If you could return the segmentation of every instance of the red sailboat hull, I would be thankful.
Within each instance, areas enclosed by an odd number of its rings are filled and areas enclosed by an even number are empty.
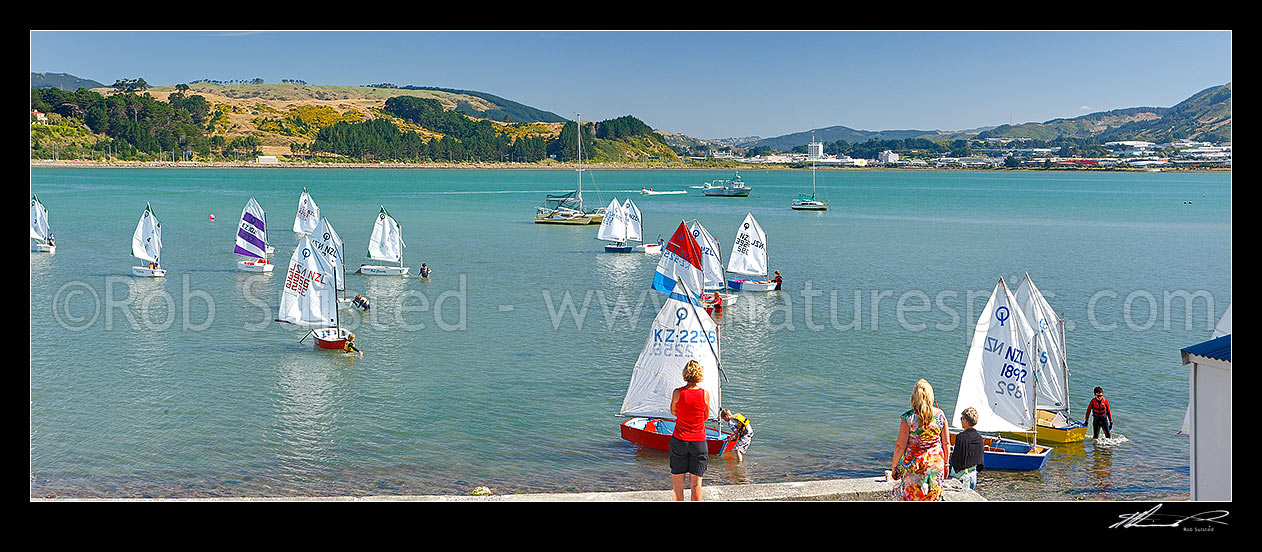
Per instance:
[[[627,441],[658,450],[668,451],[674,424],[673,420],[654,418],[632,418],[621,424],[621,437]],[[721,455],[735,448],[735,441],[725,441],[731,433],[722,433],[711,428],[707,428],[707,447],[710,455]]]

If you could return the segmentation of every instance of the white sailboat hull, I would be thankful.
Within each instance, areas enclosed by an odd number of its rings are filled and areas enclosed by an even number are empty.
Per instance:
[[[257,259],[253,260],[246,260],[238,261],[237,266],[239,270],[250,272],[272,272],[274,268],[274,264],[261,259]]]
[[[357,272],[364,275],[381,276],[405,276],[410,272],[410,267],[387,266],[373,265],[361,265]]]
[[[646,254],[660,254],[662,249],[661,243],[652,243],[640,246],[641,250]]]
[[[778,289],[779,284],[773,281],[757,281],[742,279],[732,279],[727,281],[729,289],[743,291],[770,291]]]
[[[166,269],[153,269],[145,267],[133,266],[132,269],[132,273],[134,276],[145,277],[164,277],[166,273]]]
[[[32,251],[35,252],[46,252],[51,254],[55,252],[56,245],[51,245],[44,243],[38,243],[33,246]]]

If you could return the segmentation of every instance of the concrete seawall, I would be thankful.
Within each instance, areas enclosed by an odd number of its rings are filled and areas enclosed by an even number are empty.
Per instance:
[[[777,483],[703,486],[703,498],[709,501],[890,501],[893,484],[880,477]],[[309,501],[320,502],[662,502],[671,500],[672,492],[668,489],[649,491],[554,493],[491,495],[486,496],[454,495],[373,496],[357,497],[254,497],[199,499],[117,499],[124,501],[236,501],[259,502],[277,501],[284,502]],[[946,501],[985,501],[986,499],[974,491],[964,490],[954,481],[948,481],[942,497]],[[51,499],[61,501],[75,499]]]

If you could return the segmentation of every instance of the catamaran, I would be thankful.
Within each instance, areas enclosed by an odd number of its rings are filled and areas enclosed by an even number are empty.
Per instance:
[[[604,218],[598,231],[597,239],[612,242],[604,246],[605,252],[618,253],[630,253],[634,252],[655,253],[661,253],[661,244],[657,243],[634,245],[628,242],[643,242],[643,237],[641,213],[637,206],[628,198],[626,202],[620,205],[615,197],[606,209]]]
[[[353,299],[346,298],[345,275],[345,260],[344,242],[326,218],[322,217],[320,222],[309,236],[314,249],[326,257],[335,268],[338,296],[337,301],[339,309],[346,309],[353,308]]]
[[[242,213],[235,244],[234,253],[248,258],[237,262],[238,270],[254,272],[272,272],[274,267],[270,260],[267,229],[265,212],[252,196],[244,208]]]
[[[582,133],[581,116],[577,116],[577,175],[578,185],[576,191],[558,195],[550,194],[546,195],[546,203],[557,203],[553,206],[546,205],[538,207],[533,221],[538,224],[552,224],[575,225],[602,224],[606,214],[606,209],[585,210],[582,193],[582,167],[581,163],[582,147]]]
[[[1033,361],[1040,357],[1039,341],[1017,301],[1001,277],[979,318],[962,375],[952,420],[957,423],[966,407],[976,408],[980,418],[975,428],[978,432],[1012,432],[1031,434],[1035,429],[1036,396],[1038,391],[1035,371],[1031,370]],[[983,435],[985,469],[1036,470],[1043,467],[1052,448],[1016,440]],[[959,430],[952,428],[950,437],[952,444]]]
[[[301,234],[310,234],[319,222],[320,218],[319,208],[304,187],[299,201],[293,228],[293,232]]]
[[[674,390],[685,385],[682,375],[683,367],[692,359],[703,366],[703,377],[699,386],[709,392],[711,400],[707,421],[718,421],[722,398],[718,327],[710,317],[702,314],[692,300],[695,295],[682,281],[678,281],[654,320],[643,348],[635,364],[619,415],[631,418],[621,423],[621,437],[630,442],[660,450],[668,450],[675,425],[674,415],[670,411],[671,398]],[[734,449],[735,441],[727,441],[730,434],[719,429],[706,427],[707,451],[714,456]]]
[[[749,276],[768,276],[768,244],[766,235],[751,213],[747,213],[746,217],[738,229],[733,248],[728,261],[727,272]],[[769,291],[779,289],[780,283],[770,280],[730,279],[726,282],[730,289],[745,291]]]
[[[340,317],[337,305],[337,270],[327,257],[318,251],[309,236],[303,236],[290,260],[288,272],[281,295],[276,321],[309,327],[308,335],[314,338],[316,348],[343,350],[350,333],[346,328],[340,327]]]
[[[167,270],[160,268],[160,255],[162,246],[161,237],[161,227],[152,211],[151,206],[147,203],[132,238],[132,253],[133,257],[152,264],[144,266],[132,266],[132,275],[144,277],[164,277]]]
[[[1062,443],[1082,441],[1088,429],[1086,425],[1075,420],[1070,411],[1068,388],[1069,372],[1065,350],[1064,323],[1051,307],[1027,273],[1014,296],[1018,304],[1037,336],[1040,354],[1034,361],[1036,366],[1037,398],[1036,410],[1037,428],[1036,436],[1039,441]]]
[[[45,252],[55,254],[55,245],[50,229],[47,210],[34,194],[31,200],[31,238],[37,241],[31,250],[35,252]]]
[[[411,268],[403,266],[402,259],[403,250],[406,246],[402,239],[401,227],[395,219],[382,206],[375,223],[368,247],[368,257],[373,260],[389,262],[397,262],[399,266],[367,265],[361,265],[356,272],[367,275],[393,275],[406,276]]]

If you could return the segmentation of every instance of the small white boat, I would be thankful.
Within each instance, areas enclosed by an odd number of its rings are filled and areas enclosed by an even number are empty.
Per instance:
[[[244,207],[241,217],[235,243],[234,253],[248,258],[238,261],[237,266],[239,270],[250,272],[272,272],[274,267],[269,258],[269,252],[272,248],[268,244],[268,237],[265,212],[252,196]]]
[[[350,331],[340,326],[337,292],[337,268],[326,255],[320,253],[309,235],[303,236],[290,260],[286,284],[282,288],[276,321],[312,328],[306,335],[314,338],[314,347],[322,349],[343,350]]]
[[[604,251],[610,253],[648,253],[652,252],[660,253],[660,244],[633,244],[629,242],[642,242],[642,232],[641,213],[637,206],[629,199],[620,205],[615,197],[606,209],[606,215],[598,231],[597,239],[613,242],[604,246]]]
[[[399,266],[371,265],[361,265],[356,272],[364,275],[385,276],[406,276],[411,268],[402,265],[402,251],[406,246],[402,239],[401,225],[382,206],[375,223],[368,249],[370,259],[391,262],[397,262]]]
[[[31,236],[36,242],[33,246],[32,251],[37,252],[46,252],[51,254],[55,253],[55,245],[49,225],[47,211],[37,197],[33,195],[31,202]]]
[[[132,254],[135,258],[152,263],[153,266],[132,266],[132,275],[144,277],[164,277],[167,270],[160,268],[161,236],[161,227],[152,211],[151,206],[147,203],[132,238]]]
[[[644,195],[671,195],[684,194],[688,193],[684,190],[670,191],[656,191],[650,188],[646,188],[642,187],[641,194]]]

